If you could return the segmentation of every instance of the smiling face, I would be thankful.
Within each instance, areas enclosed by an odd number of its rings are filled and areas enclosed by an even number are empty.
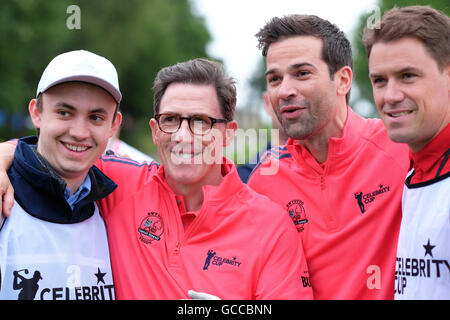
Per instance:
[[[271,104],[286,133],[291,137],[297,140],[308,139],[318,135],[330,137],[331,136],[340,135],[340,128],[336,126],[335,120],[339,113],[339,105],[344,106],[344,119],[339,122],[345,121],[346,110],[345,95],[351,87],[351,70],[347,67],[342,68],[336,72],[331,80],[328,67],[321,57],[322,49],[322,40],[312,36],[294,36],[276,42],[270,45],[267,54],[267,67],[266,78],[268,85],[268,92]],[[349,75],[349,82],[345,90],[342,86],[341,76],[343,72]]]
[[[401,39],[387,42],[379,42],[375,43],[370,54],[369,61],[370,76],[373,88],[374,99],[378,112],[388,131],[390,138],[396,142],[407,143],[413,152],[418,152],[450,122],[450,64],[440,71],[437,63],[430,55],[423,44],[419,40],[409,37]]]
[[[53,168],[67,183],[68,188],[72,191],[73,186],[76,190],[84,179],[89,169],[101,155],[104,151],[109,139],[117,130],[121,121],[121,114],[117,113],[115,120],[113,121],[117,103],[110,94],[95,85],[79,82],[68,82],[54,86],[42,94],[42,107],[40,112],[35,99],[30,102],[29,109],[34,126],[39,129],[39,136],[37,150],[49,163]]]
[[[187,120],[183,120],[178,131],[174,133],[166,133],[160,130],[155,119],[150,119],[150,125],[152,132],[153,140],[158,149],[159,156],[164,167],[165,176],[168,183],[176,192],[181,185],[200,186],[217,183],[222,178],[221,167],[223,147],[232,141],[236,127],[236,121],[225,123],[215,123],[211,132],[203,136],[191,134]],[[167,88],[161,100],[159,114],[176,114],[186,117],[197,115],[204,115],[215,118],[223,118],[215,88],[211,85],[205,85],[178,83],[172,83]]]

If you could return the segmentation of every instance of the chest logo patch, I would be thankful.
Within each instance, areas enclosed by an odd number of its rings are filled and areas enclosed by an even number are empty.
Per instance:
[[[138,228],[139,238],[143,243],[147,244],[151,244],[155,241],[160,241],[161,237],[164,232],[164,227],[161,215],[155,212],[149,212],[145,218],[141,222]]]
[[[354,195],[356,201],[359,207],[362,214],[363,214],[367,211],[367,207],[376,200],[377,197],[381,195],[390,191],[390,186],[385,186],[381,184],[380,184],[377,189],[367,193],[359,192],[355,192]]]
[[[300,200],[291,200],[293,201],[289,201],[286,205],[287,209],[289,215],[293,221],[295,226],[296,226],[298,232],[302,232],[304,229],[305,225],[308,221],[307,217],[306,216],[306,212],[304,206],[304,202]]]
[[[207,254],[203,268],[203,270],[208,270],[211,264],[216,266],[219,267],[225,264],[226,265],[230,265],[234,267],[239,267],[243,263],[242,262],[238,260],[236,256],[231,257],[233,258],[223,257],[217,256],[215,251],[213,250],[208,250]]]

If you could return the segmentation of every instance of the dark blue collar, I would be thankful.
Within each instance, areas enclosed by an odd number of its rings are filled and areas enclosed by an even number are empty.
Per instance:
[[[53,170],[45,159],[36,151],[37,137],[33,137],[20,138],[15,152],[13,164],[8,173],[15,191],[15,199],[23,209],[31,215],[37,218],[58,223],[74,223],[82,221],[92,216],[94,212],[94,202],[107,196],[118,186],[93,165],[88,173],[91,180],[91,190],[88,196],[75,205],[72,211],[64,196],[64,191],[66,187],[65,181]]]

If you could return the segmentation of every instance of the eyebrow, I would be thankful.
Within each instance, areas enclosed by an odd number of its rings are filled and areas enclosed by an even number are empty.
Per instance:
[[[411,72],[417,73],[421,74],[422,72],[418,69],[414,67],[408,67],[410,66],[406,67],[405,67],[397,71],[394,71],[394,74],[399,74]],[[376,73],[369,73],[369,77],[372,78],[382,77],[383,75],[384,74]]]
[[[53,106],[56,107],[63,107],[73,111],[76,111],[76,108],[73,106],[64,102],[58,102]],[[89,113],[98,113],[107,114],[107,111],[103,108],[96,108],[98,109],[89,110]]]
[[[289,70],[294,70],[299,68],[304,67],[306,66],[311,67],[315,69],[315,66],[313,64],[306,62],[302,62],[304,63],[297,63],[290,66],[289,65]],[[265,76],[275,73],[276,73],[277,68],[273,68],[266,71]]]
[[[63,107],[71,110],[75,110],[76,108],[71,105],[64,102],[58,102],[56,103],[55,103],[53,107]]]
[[[188,117],[202,116],[211,117],[215,118],[215,116],[212,116],[208,114],[202,113],[196,113],[188,115],[184,114],[182,114],[175,112],[165,112],[157,114],[160,115],[169,115],[173,116]]]
[[[369,78],[378,78],[382,76],[381,74],[375,73],[369,73]]]

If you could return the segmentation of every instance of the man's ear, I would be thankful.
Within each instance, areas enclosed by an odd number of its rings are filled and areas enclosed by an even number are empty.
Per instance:
[[[157,140],[157,124],[156,119],[152,118],[149,121],[149,125],[151,129],[152,135],[152,139],[155,145],[158,145]]]
[[[122,120],[122,115],[120,111],[119,110],[116,114],[116,116],[112,124],[111,135],[110,133],[110,138],[115,135],[118,130],[119,130]]]
[[[274,112],[270,99],[268,91],[264,91],[262,95],[264,104],[265,110],[268,115],[272,117],[272,116]]]
[[[32,99],[29,104],[28,108],[32,123],[36,129],[40,129],[41,119],[41,114],[39,110],[38,111],[37,101],[36,99]]]
[[[235,120],[231,120],[233,121],[228,122],[226,126],[225,137],[224,135],[223,146],[225,147],[229,145],[233,142],[238,125],[236,121]]]
[[[336,92],[338,96],[346,96],[346,94],[350,91],[352,83],[353,75],[353,73],[350,67],[346,66],[345,66],[336,71],[336,72],[334,76],[334,80],[336,84]]]

